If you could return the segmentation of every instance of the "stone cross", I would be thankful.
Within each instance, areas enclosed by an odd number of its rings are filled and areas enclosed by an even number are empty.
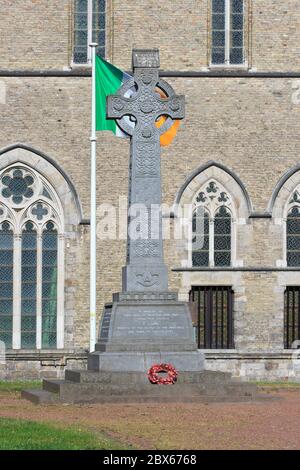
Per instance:
[[[171,86],[159,78],[159,50],[133,50],[133,63],[134,77],[126,82],[116,94],[107,98],[107,118],[116,119],[121,128],[131,136],[131,156],[129,182],[129,223],[137,216],[137,212],[133,214],[130,208],[135,204],[141,204],[146,209],[141,211],[140,216],[145,219],[146,231],[142,229],[140,237],[131,238],[128,234],[127,265],[123,270],[123,291],[131,292],[150,291],[168,291],[167,269],[164,263],[163,254],[162,225],[161,211],[151,218],[151,207],[160,207],[162,198],[161,189],[160,137],[173,123],[173,119],[184,119],[184,97],[176,95]],[[158,130],[155,122],[163,115],[168,117],[166,121]],[[158,89],[163,92],[166,98],[160,96]],[[131,124],[128,119],[124,119],[125,115],[131,117]]]

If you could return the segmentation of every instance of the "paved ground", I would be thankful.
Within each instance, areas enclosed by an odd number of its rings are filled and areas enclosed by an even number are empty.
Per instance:
[[[207,404],[192,405],[182,404],[162,405],[157,408],[153,405],[58,405],[36,406],[20,398],[18,393],[0,392],[0,416],[58,423],[64,425],[73,425],[95,431],[100,431],[123,442],[136,448],[155,449],[300,449],[300,389],[272,391],[272,395],[281,399],[247,404]]]

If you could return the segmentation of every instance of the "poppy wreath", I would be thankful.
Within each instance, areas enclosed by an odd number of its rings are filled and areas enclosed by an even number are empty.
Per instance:
[[[148,371],[148,377],[149,381],[153,384],[173,384],[175,383],[177,379],[178,373],[174,367],[170,364],[154,364]],[[161,372],[166,372],[168,376],[160,376],[159,373],[163,373]]]

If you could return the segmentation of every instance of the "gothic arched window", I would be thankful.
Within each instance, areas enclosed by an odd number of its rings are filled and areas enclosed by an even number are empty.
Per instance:
[[[287,240],[287,266],[296,267],[300,267],[300,207],[294,205],[290,210],[287,216],[286,228]]]
[[[63,312],[63,269],[58,268],[63,259],[63,211],[59,200],[54,190],[45,179],[34,170],[26,166],[14,165],[0,173],[0,318],[0,340],[4,341],[6,348],[21,349],[43,349],[62,347],[63,314],[60,314],[58,323],[58,312]]]
[[[230,266],[232,261],[232,210],[231,212],[232,203],[231,199],[224,188],[218,183],[214,181],[210,181],[197,195],[194,204],[192,231],[193,238],[192,251],[192,265],[202,267],[212,267],[216,266],[223,267]]]

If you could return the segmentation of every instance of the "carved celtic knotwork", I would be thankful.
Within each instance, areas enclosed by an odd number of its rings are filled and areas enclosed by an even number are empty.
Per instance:
[[[158,164],[157,157],[155,152],[157,147],[151,143],[143,142],[138,142],[136,146],[136,176],[143,176],[147,175],[152,176],[157,175],[159,169]]]
[[[160,250],[160,245],[158,241],[151,240],[145,239],[147,240],[137,240],[134,242],[134,246],[135,256],[140,257],[157,257],[160,255],[159,248]]]

